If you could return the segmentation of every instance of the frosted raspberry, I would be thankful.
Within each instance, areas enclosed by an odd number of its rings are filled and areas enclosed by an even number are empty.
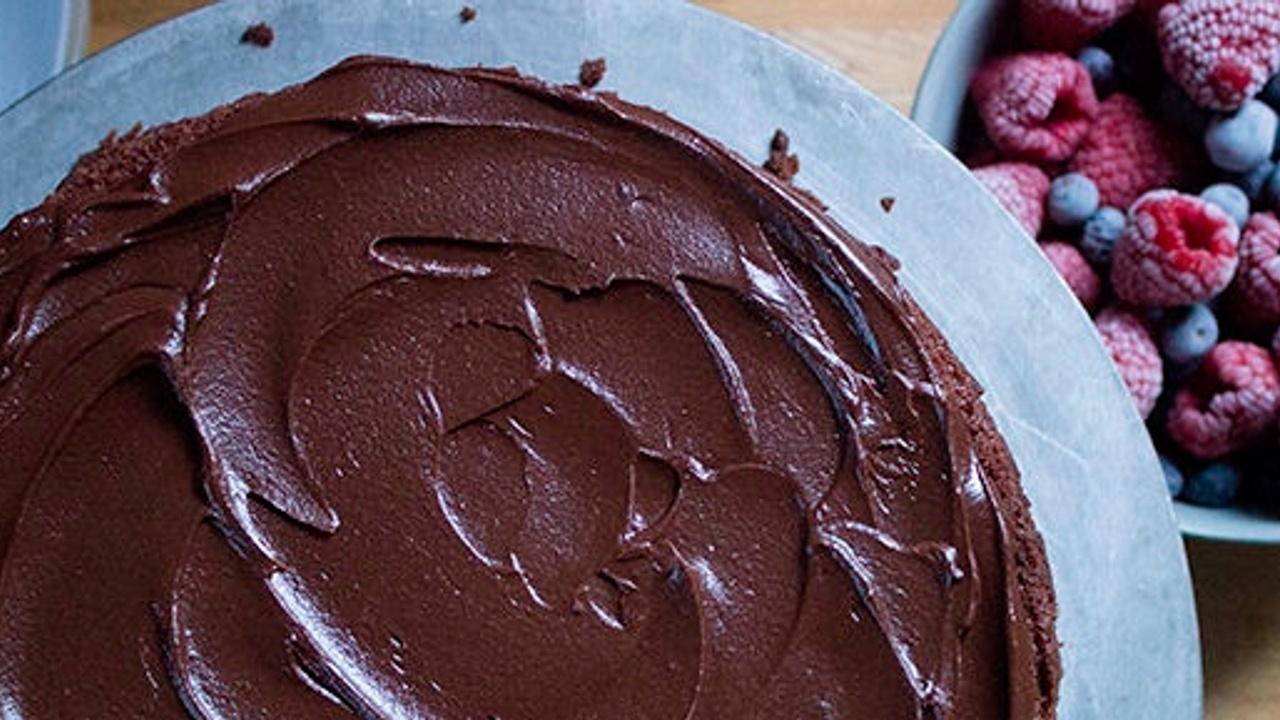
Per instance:
[[[972,170],[973,175],[1024,228],[1031,237],[1038,235],[1044,220],[1044,203],[1050,184],[1050,179],[1041,169],[1028,163],[1003,162]]]
[[[1241,235],[1239,254],[1240,263],[1233,288],[1243,302],[1243,308],[1253,322],[1270,324],[1280,322],[1280,221],[1271,211],[1252,214]]]
[[[1060,162],[1070,157],[1085,134],[1097,110],[1098,104],[1087,69],[1076,60],[1061,53],[1027,52],[992,59],[975,74],[970,86],[972,94],[988,135],[996,147],[1008,157],[1035,162]]]
[[[1156,22],[1157,35],[1165,68],[1199,105],[1221,111],[1232,111],[1257,94],[1269,78],[1280,69],[1280,4],[1273,0],[1182,0],[1160,8]]]
[[[1156,345],[1145,323],[1134,313],[1116,308],[1110,308],[1100,313],[1095,322],[1099,334],[1132,397],[1142,418],[1146,419],[1151,413],[1162,389],[1163,379],[1161,359]]]
[[[1234,221],[1220,208],[1197,197],[1170,190],[1157,190],[1144,195],[1130,207],[1126,229],[1115,245],[1110,278],[1116,295],[1126,302],[1138,305],[1157,306],[1187,305],[1211,299],[1229,284],[1238,264],[1237,246],[1239,231]]]
[[[1155,122],[1132,96],[1117,93],[1100,103],[1095,121],[1089,128],[1075,155],[1070,159],[1069,170],[1086,175],[1097,184],[1101,204],[1125,208],[1144,192],[1155,188],[1180,186],[1193,172],[1196,159],[1193,148],[1168,128]]]
[[[1102,282],[1090,264],[1075,246],[1062,242],[1046,242],[1040,244],[1041,250],[1063,279],[1084,308],[1092,313],[1097,307],[1102,296]]]
[[[1166,428],[1170,438],[1196,457],[1207,459],[1216,458],[1244,448],[1267,434],[1280,416],[1280,373],[1267,349],[1242,341],[1225,341],[1215,346],[1186,386],[1175,395]]]
[[[1033,46],[1044,49],[1076,52],[1091,38],[1113,25],[1134,7],[1136,0],[1022,0],[1019,9],[1019,21],[1024,36]]]

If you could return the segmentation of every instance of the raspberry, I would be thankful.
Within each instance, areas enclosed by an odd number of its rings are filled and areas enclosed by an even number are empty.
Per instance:
[[[1189,383],[1175,395],[1166,426],[1169,437],[1193,455],[1203,459],[1213,459],[1244,448],[1267,434],[1280,416],[1280,376],[1268,350],[1246,342],[1230,340],[1220,343],[1211,351]]]
[[[1221,111],[1232,111],[1257,94],[1269,78],[1280,69],[1280,4],[1272,0],[1182,0],[1167,5],[1160,9],[1156,22],[1157,35],[1165,68],[1199,105]]]
[[[1070,157],[1088,130],[1099,106],[1088,72],[1077,60],[1059,53],[1025,52],[989,60],[974,76],[970,88],[988,135],[997,148],[1008,157],[1040,163],[1063,161]]]
[[[1043,224],[1045,199],[1050,185],[1049,177],[1036,166],[1027,163],[1013,162],[1003,162],[975,169],[972,174],[1026,230],[1033,237],[1037,236]]]
[[[1088,40],[1114,24],[1134,7],[1136,0],[1023,0],[1020,4],[1019,21],[1025,37],[1033,46],[1044,49],[1074,52],[1082,47]]]
[[[1102,284],[1097,274],[1079,250],[1072,245],[1061,242],[1046,242],[1040,244],[1041,250],[1063,279],[1084,308],[1090,312],[1095,311],[1102,296]]]
[[[1125,208],[1144,192],[1159,187],[1176,187],[1193,171],[1195,157],[1187,143],[1168,129],[1156,123],[1132,96],[1116,93],[1101,103],[1094,122],[1089,128],[1076,153],[1070,160],[1069,170],[1086,175],[1097,184],[1101,204]]]
[[[1241,235],[1239,250],[1239,267],[1234,284],[1233,291],[1238,293],[1244,302],[1243,310],[1248,313],[1253,321],[1268,324],[1280,322],[1280,220],[1272,212],[1260,212],[1251,216]]]
[[[1139,413],[1144,420],[1152,413],[1163,384],[1162,366],[1158,350],[1150,332],[1141,318],[1131,312],[1115,308],[1110,308],[1102,312],[1095,320],[1096,327],[1137,407]]]
[[[1199,198],[1169,190],[1156,190],[1143,196],[1130,207],[1128,221],[1124,232],[1114,248],[1111,281],[1116,295],[1126,302],[1139,305],[1171,306],[1193,304],[1211,299],[1229,284],[1238,265],[1237,246],[1239,231],[1233,220],[1220,208]]]

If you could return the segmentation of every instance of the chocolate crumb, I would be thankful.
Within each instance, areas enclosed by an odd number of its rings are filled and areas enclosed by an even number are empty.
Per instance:
[[[781,129],[777,129],[771,140],[768,160],[764,163],[763,168],[783,182],[790,183],[800,170],[800,165],[797,156],[789,153],[789,136]]]
[[[459,14],[459,18],[463,24],[469,23],[476,19],[478,13],[474,7],[468,5],[463,7]]]
[[[896,198],[891,196],[881,197],[879,202],[882,209],[885,213],[890,213],[893,209],[896,202]]]
[[[266,48],[272,45],[275,38],[275,34],[273,28],[269,25],[263,22],[259,22],[251,25],[245,29],[240,38],[240,43],[254,45],[262,48]]]
[[[584,60],[580,67],[579,74],[579,84],[587,88],[594,88],[603,80],[607,70],[607,64],[605,58],[600,58]]]

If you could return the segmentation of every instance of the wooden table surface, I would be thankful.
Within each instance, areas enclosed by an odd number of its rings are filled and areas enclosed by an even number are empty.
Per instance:
[[[1210,720],[1275,720],[1280,717],[1280,548],[1247,547],[1188,540],[1187,547],[1195,583],[1205,665],[1206,718]],[[906,113],[925,60],[957,0],[699,0],[702,5],[757,26],[816,54]],[[93,0],[90,40],[90,52],[179,12],[206,4],[206,0]],[[483,10],[483,0],[472,0],[472,4]]]

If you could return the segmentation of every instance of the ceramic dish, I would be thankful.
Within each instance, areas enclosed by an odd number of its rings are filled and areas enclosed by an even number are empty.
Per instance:
[[[903,261],[903,280],[988,392],[987,402],[1023,473],[1034,516],[1044,535],[1060,605],[1059,635],[1064,647],[1060,719],[1116,717],[1132,720],[1194,720],[1201,716],[1198,640],[1185,557],[1149,445],[1101,346],[1092,341],[1087,319],[1011,222],[953,158],[895,111],[835,71],[762,34],[679,0],[535,0],[478,4],[478,19],[460,24],[458,2],[435,0],[375,0],[335,3],[312,0],[278,0],[270,3],[226,1],[147,32],[81,64],[0,117],[0,176],[22,179],[0,187],[0,219],[41,200],[72,162],[110,130],[197,114],[253,90],[271,90],[302,80],[350,54],[376,52],[444,65],[512,65],[553,81],[573,81],[583,58],[605,56],[609,69],[602,88],[669,112],[748,157],[763,158],[775,127],[786,128],[804,164],[798,182],[818,194],[846,228],[889,249]],[[269,50],[237,42],[247,24],[269,22],[277,38]],[[1065,329],[1052,335],[1033,331],[1047,323]],[[892,213],[880,206],[885,197],[896,198]]]
[[[912,118],[924,131],[948,148],[956,149],[968,123],[975,121],[964,112],[969,79],[981,64],[991,43],[1000,37],[1000,21],[1005,16],[1003,0],[965,0],[957,8],[934,49],[918,89],[912,111]],[[1173,506],[1181,530],[1185,535],[1227,541],[1264,544],[1280,544],[1280,517],[1251,508],[1205,508],[1174,500]]]

